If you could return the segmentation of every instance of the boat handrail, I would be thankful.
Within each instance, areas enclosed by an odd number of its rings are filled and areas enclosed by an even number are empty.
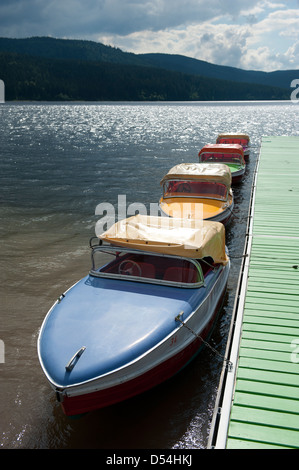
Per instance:
[[[228,195],[226,199],[213,197],[211,196],[207,196],[200,194],[196,195],[196,194],[189,195],[185,195],[181,194],[175,195],[175,193],[172,193],[174,194],[168,196],[168,195],[163,194],[163,198],[166,199],[182,198],[193,199],[201,199],[218,200],[222,202],[226,202],[228,199],[229,193],[228,191]]]
[[[102,240],[95,236],[93,237],[91,237],[89,241],[89,247],[92,249],[96,247],[101,246],[103,242]],[[97,244],[94,244],[93,246],[92,241],[93,240],[95,239],[97,240]]]
[[[159,284],[171,286],[192,288],[197,287],[205,286],[205,280],[202,268],[198,260],[191,258],[161,253],[157,253],[150,251],[134,249],[129,249],[125,247],[115,246],[108,243],[104,243],[101,239],[101,244],[92,246],[92,251],[91,255],[92,261],[92,265],[89,274],[95,277],[102,277],[122,280],[153,283],[154,284]],[[175,281],[139,276],[135,276],[126,274],[125,276],[119,273],[113,273],[98,271],[95,266],[94,254],[98,251],[112,255],[121,252],[130,254],[147,255],[159,258],[168,258],[186,261],[194,265],[196,270],[199,275],[199,279],[195,282],[191,283],[187,283],[180,281]]]

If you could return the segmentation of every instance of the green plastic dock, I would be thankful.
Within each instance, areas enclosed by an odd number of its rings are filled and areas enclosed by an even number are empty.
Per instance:
[[[235,321],[231,330],[227,352],[233,365],[232,371],[223,371],[212,425],[209,443],[209,448],[244,449],[285,448],[299,448],[299,136],[275,136],[263,137],[253,185],[247,237],[235,305]]]

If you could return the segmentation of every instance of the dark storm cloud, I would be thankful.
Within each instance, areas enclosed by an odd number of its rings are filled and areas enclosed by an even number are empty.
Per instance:
[[[244,8],[248,6],[252,7],[258,1],[252,0],[241,0],[234,2],[219,0],[188,0],[184,2],[176,0],[82,0],[2,0],[0,7],[0,36],[20,37],[36,35],[52,35],[61,37],[70,36],[92,37],[94,35],[103,33],[125,35],[138,31],[149,30],[156,31],[196,22],[203,22],[224,14],[235,16]]]

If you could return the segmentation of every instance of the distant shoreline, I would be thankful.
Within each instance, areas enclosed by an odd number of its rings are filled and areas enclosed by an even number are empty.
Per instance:
[[[59,104],[63,105],[70,104],[103,104],[107,105],[120,104],[127,104],[138,105],[143,104],[148,105],[159,104],[157,105],[170,104],[188,104],[192,105],[196,104],[200,105],[213,104],[264,104],[287,104],[292,103],[291,99],[285,100],[264,100],[207,100],[206,101],[200,100],[201,101],[185,100],[176,101],[168,100],[156,100],[158,101],[142,100],[138,101],[134,100],[100,100],[96,101],[90,100],[91,101],[83,100],[69,100],[64,101],[60,100],[7,100],[4,102],[0,102],[0,106],[2,104],[54,104],[58,105]]]

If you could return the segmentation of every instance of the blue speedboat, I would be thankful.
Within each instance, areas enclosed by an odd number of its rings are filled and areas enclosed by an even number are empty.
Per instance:
[[[91,242],[92,256],[92,266],[89,274],[68,290],[58,299],[48,313],[42,325],[38,341],[38,352],[41,365],[66,415],[76,415],[113,404],[143,392],[171,377],[186,365],[200,350],[209,334],[221,307],[226,288],[230,263],[225,250],[225,237],[224,226],[218,222],[190,221],[168,218],[137,215],[116,223],[98,238],[96,243]]]

